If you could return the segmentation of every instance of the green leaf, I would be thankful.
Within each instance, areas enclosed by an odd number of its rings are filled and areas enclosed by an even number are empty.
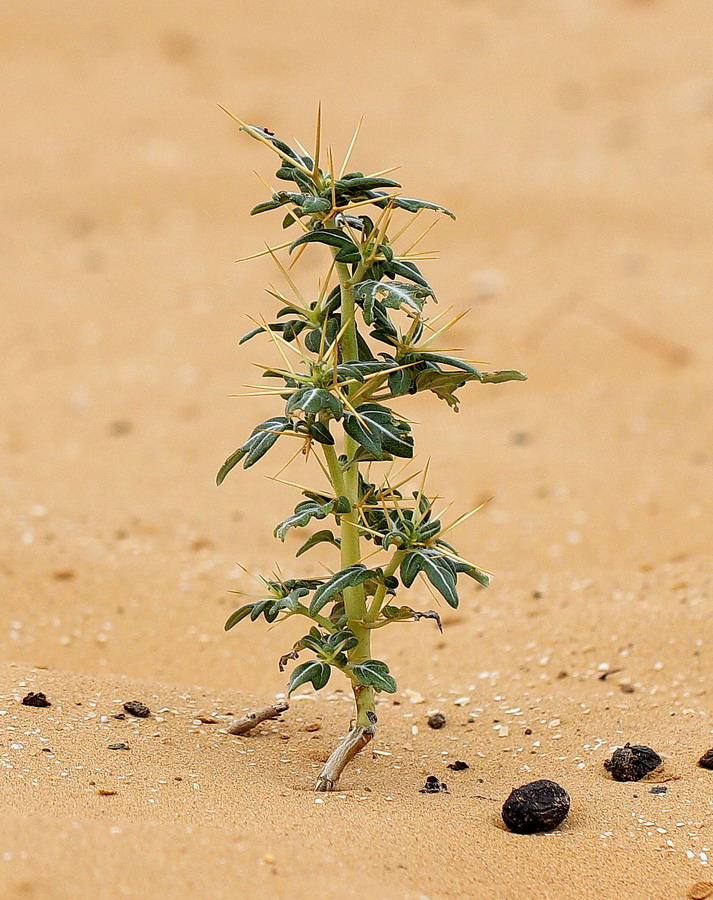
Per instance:
[[[310,330],[306,336],[305,341],[305,345],[307,349],[314,353],[319,353],[322,341],[322,327],[317,327]],[[324,350],[328,349],[335,339],[340,327],[339,320],[336,316],[331,316],[328,320],[325,331],[324,342]]]
[[[252,609],[250,613],[250,617],[251,621],[256,621],[259,616],[264,613],[267,620],[268,614],[275,602],[275,601],[271,599],[259,601],[252,604]]]
[[[250,614],[255,604],[251,603],[240,608],[231,614],[231,615],[227,620],[224,626],[224,630],[228,631]]]
[[[349,501],[343,497],[338,497],[323,503],[311,499],[300,502],[295,508],[294,513],[276,527],[273,534],[283,542],[289,529],[297,527],[305,527],[313,518],[322,519],[331,514],[339,514],[350,509]]]
[[[306,587],[297,587],[290,591],[286,596],[275,601],[272,611],[276,613],[282,610],[287,610],[294,613],[301,605],[301,601],[311,590]]]
[[[397,260],[392,261],[384,264],[386,273],[393,275],[400,275],[419,285],[428,291],[431,296],[435,296],[430,285],[421,274],[417,266],[409,261]]]
[[[259,134],[264,139],[271,143],[296,162],[301,162],[300,156],[288,145],[264,129],[253,125],[249,125],[249,130],[242,128],[248,135],[258,140],[252,132]],[[287,161],[282,161],[282,168],[291,168],[291,164]]]
[[[369,191],[381,188],[397,188],[402,187],[400,183],[384,177],[378,176],[361,176],[363,177],[343,178],[335,182],[335,190],[341,193],[360,193],[365,191]]]
[[[422,611],[418,611],[406,606],[397,607],[395,606],[387,606],[382,609],[382,614],[385,619],[392,621],[417,621],[424,618],[435,620],[441,634],[443,629],[440,615],[435,610]]]
[[[418,373],[414,381],[416,391],[430,390],[440,398],[444,400],[457,412],[459,407],[459,401],[454,393],[458,388],[462,387],[470,380],[475,380],[473,376],[465,374],[450,372],[446,373],[440,372],[435,369],[428,369],[425,371]]]
[[[368,569],[362,564],[356,564],[338,572],[316,590],[309,609],[311,615],[319,613],[327,603],[334,598],[341,595],[349,587],[357,586],[371,579],[381,577],[381,569],[373,570]]]
[[[333,533],[329,530],[325,529],[317,532],[310,537],[294,555],[298,557],[313,547],[320,543],[329,543],[337,547],[340,547],[340,539],[335,537]]]
[[[321,444],[333,446],[335,442],[327,426],[319,422],[311,422],[308,427],[308,432],[312,438],[313,438]]]
[[[301,685],[311,682],[316,691],[321,689],[328,683],[331,673],[331,669],[329,665],[320,661],[314,660],[299,665],[293,670],[289,683],[288,696]]]
[[[344,418],[343,425],[345,433],[371,453],[375,459],[381,460],[383,456],[380,434],[378,431],[373,431],[369,425],[368,420],[361,421],[358,417],[351,413],[347,413]]]
[[[252,216],[259,214],[263,212],[279,208],[289,201],[286,197],[285,199],[274,199],[262,202],[252,208],[249,214]]]
[[[344,431],[378,459],[383,458],[384,452],[403,458],[411,458],[413,454],[413,442],[408,424],[394,416],[391,410],[378,404],[366,403],[356,407],[357,416],[351,413],[344,414]]]
[[[337,650],[343,651],[347,651],[357,646],[359,642],[358,639],[352,630],[347,628],[339,631],[328,636],[324,644],[325,648],[333,652]]]
[[[320,243],[339,248],[341,250],[358,253],[358,248],[350,238],[342,232],[337,230],[317,229],[306,233],[302,235],[293,242],[289,249],[290,254],[299,246],[309,243]]]
[[[527,377],[525,374],[517,370],[502,370],[489,373],[482,373],[481,381],[484,383],[502,383],[510,381],[526,381]]]
[[[398,281],[383,281],[367,280],[357,284],[354,289],[355,299],[367,309],[367,304],[373,304],[376,300],[386,307],[397,309],[404,305],[417,312],[421,312],[428,297],[432,295],[430,291],[420,285],[408,284]],[[367,325],[372,323],[367,320]]]
[[[338,376],[343,379],[353,379],[361,383],[364,383],[365,377],[361,367],[357,364],[339,364],[336,369]]]
[[[239,346],[247,342],[255,336],[268,330],[282,333],[284,339],[290,342],[307,326],[307,322],[297,319],[293,319],[288,322],[270,323],[266,326],[260,326],[249,331],[242,336],[239,341]],[[295,311],[290,310],[291,314]]]
[[[225,477],[238,462],[245,458],[243,466],[246,470],[255,463],[274,445],[281,433],[291,430],[291,423],[286,417],[275,417],[264,422],[255,428],[246,442],[230,456],[225,461],[218,472],[216,480],[218,485],[222,483]]]
[[[462,560],[452,558],[446,552],[443,558],[447,558],[449,562],[458,574],[465,574],[472,578],[484,587],[488,587],[490,583],[491,579],[489,574],[475,566]],[[454,549],[444,541],[437,541],[435,544],[445,546],[452,551]]]
[[[395,680],[389,673],[389,668],[387,664],[380,660],[369,659],[364,662],[353,666],[352,671],[357,680],[362,684],[373,687],[378,691],[383,691],[389,693],[395,693],[397,689],[397,685]]]
[[[457,609],[459,601],[456,584],[456,574],[447,560],[438,554],[428,549],[419,549],[408,554],[401,563],[400,570],[403,585],[410,588],[418,573],[423,572],[433,586],[444,598],[450,606]]]
[[[416,212],[420,209],[428,209],[441,212],[455,220],[455,214],[446,208],[438,204],[411,198],[397,197],[395,200],[394,205],[410,212]]]
[[[481,380],[482,376],[480,372],[473,366],[465,361],[458,358],[434,352],[420,351],[416,350],[403,356],[399,362],[432,362],[438,365],[447,365],[465,372],[472,376],[477,380]]]
[[[225,624],[224,629],[228,631],[245,618],[249,616],[252,621],[256,621],[263,614],[265,618],[270,623],[274,622],[281,611],[286,610],[292,612],[296,611],[301,604],[300,600],[309,593],[311,588],[304,586],[296,586],[282,597],[271,597],[249,603],[236,610],[228,619]],[[285,586],[270,582],[271,587],[278,589]]]
[[[341,417],[343,410],[342,403],[336,395],[322,388],[307,387],[294,392],[286,404],[286,412],[288,416],[296,410],[300,409],[309,414],[316,414],[327,408],[337,419]]]
[[[327,212],[331,209],[331,201],[322,198],[310,196],[305,196],[299,205],[305,212],[311,215],[318,215]]]
[[[302,637],[296,644],[296,648],[300,648],[312,650],[317,655],[323,654],[324,650],[324,641],[321,635],[317,629],[312,628],[309,634]]]

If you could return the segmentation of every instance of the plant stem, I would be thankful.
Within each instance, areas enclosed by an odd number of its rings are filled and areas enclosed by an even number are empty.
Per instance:
[[[356,708],[356,720],[353,727],[331,754],[317,780],[316,791],[330,791],[334,789],[344,768],[372,739],[376,731],[376,718],[373,687],[362,685],[352,679]],[[322,445],[335,495],[346,496],[351,506],[350,512],[340,516],[341,526],[341,569],[356,565],[361,557],[357,507],[360,501],[358,463],[353,461],[343,470],[333,446]],[[346,654],[351,665],[371,659],[370,629],[365,625],[367,610],[364,586],[353,586],[344,591],[344,604],[348,626],[356,636],[358,644]],[[344,263],[335,263],[341,289],[341,326],[343,330],[341,344],[341,361],[345,363],[359,359],[353,287],[348,268]],[[345,435],[344,449],[347,461],[354,458],[358,445],[350,436]]]
[[[374,622],[380,613],[381,607],[385,598],[387,589],[386,584],[380,584],[374,596],[367,612],[366,619],[367,622]],[[390,562],[384,570],[384,574],[385,578],[394,575],[398,567],[406,554],[404,550],[397,550],[394,554]]]
[[[353,509],[341,518],[341,566],[345,568],[357,564],[361,556],[356,506],[360,503],[359,488],[359,471],[357,462],[350,462],[344,473],[345,494]],[[349,270],[346,264],[337,262],[335,266],[341,287],[341,325],[343,329],[341,362],[347,363],[359,359],[355,313],[355,302]],[[364,627],[366,612],[366,600],[363,586],[356,586],[345,589],[344,602],[349,626],[357,637],[359,643],[348,654],[349,663],[360,663],[371,658],[370,630]],[[357,713],[356,726],[366,728],[374,724],[374,688],[353,684]],[[345,435],[345,452],[348,460],[355,455],[358,445],[350,436]]]

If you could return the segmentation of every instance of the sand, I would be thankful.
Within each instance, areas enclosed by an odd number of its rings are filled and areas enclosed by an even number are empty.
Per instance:
[[[2,326],[0,333],[1,604],[0,643],[0,895],[4,898],[347,898],[371,895],[391,900],[684,898],[694,882],[713,880],[713,776],[695,763],[713,743],[710,709],[711,479],[713,80],[710,59],[711,8],[693,0],[581,0],[279,4],[237,2],[45,3],[8,3],[0,14]],[[379,633],[376,650],[399,680],[399,694],[382,698],[378,738],[344,775],[338,794],[316,796],[310,789],[321,763],[349,724],[350,705],[337,678],[319,695],[302,688],[282,720],[239,738],[221,731],[232,716],[274,701],[286,688],[276,661],[302,631],[251,624],[225,635],[221,626],[250,582],[238,567],[308,573],[319,557],[289,561],[302,536],[277,544],[270,533],[298,498],[271,480],[285,456],[214,485],[217,466],[274,407],[267,401],[230,398],[252,375],[251,360],[273,361],[266,345],[236,348],[250,312],[272,309],[263,288],[274,276],[270,262],[233,263],[281,235],[277,219],[246,217],[264,192],[252,169],[272,177],[273,160],[217,109],[218,102],[251,121],[309,142],[320,98],[330,142],[341,154],[360,115],[366,119],[353,162],[366,171],[398,164],[407,193],[440,201],[458,212],[430,238],[442,256],[426,269],[446,305],[473,310],[457,327],[453,341],[492,368],[521,367],[529,382],[466,390],[458,416],[436,399],[405,399],[422,455],[432,457],[430,485],[462,511],[493,497],[459,532],[460,549],[495,574],[489,590],[463,586],[461,609],[444,613],[444,636],[428,620]],[[573,798],[569,819],[551,835],[517,836],[504,830],[498,812],[512,788],[541,777],[557,780]],[[603,761],[625,742],[650,744],[665,758],[664,781],[618,784],[604,772]],[[149,704],[150,718],[112,718],[133,698]],[[301,284],[313,285],[323,257],[304,255]],[[27,691],[44,691],[53,705],[41,710],[20,704]],[[420,794],[428,774],[447,781],[450,793]],[[432,711],[446,714],[443,730],[426,726]],[[434,605],[422,586],[413,605]]]

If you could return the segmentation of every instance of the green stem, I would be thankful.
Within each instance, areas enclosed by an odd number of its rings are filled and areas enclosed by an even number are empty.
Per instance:
[[[343,492],[351,504],[351,511],[341,516],[341,565],[343,569],[358,563],[361,557],[357,507],[360,501],[359,490],[359,472],[358,463],[352,461],[346,468],[342,476]],[[371,633],[364,623],[366,614],[366,598],[363,585],[347,588],[344,592],[344,604],[349,627],[357,637],[358,643],[348,654],[350,664],[358,664],[371,658]],[[335,267],[341,286],[341,326],[344,330],[341,341],[341,360],[345,363],[359,359],[355,313],[355,300],[348,266],[343,263],[336,263]],[[357,711],[356,727],[371,727],[374,723],[374,688],[353,683],[353,687]],[[345,434],[344,448],[347,460],[353,459],[359,444],[349,436]]]
[[[294,615],[303,615],[318,623],[327,631],[331,633],[335,633],[337,629],[329,619],[318,614],[313,614],[305,607],[301,607],[293,612],[289,612],[285,618]]]
[[[375,621],[381,611],[381,607],[385,598],[387,590],[386,584],[380,584],[369,607],[366,617],[366,621],[371,623]],[[384,578],[389,577],[394,575],[401,562],[406,554],[404,550],[398,550],[394,554],[390,562],[384,570]]]
[[[346,496],[346,491],[343,474],[334,447],[329,445],[322,445],[333,489],[336,496]]]

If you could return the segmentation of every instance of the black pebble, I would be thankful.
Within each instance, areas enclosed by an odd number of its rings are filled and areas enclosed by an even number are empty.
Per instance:
[[[22,704],[28,706],[41,708],[50,707],[51,703],[43,692],[29,692],[22,700]]]
[[[127,712],[136,717],[145,718],[150,715],[150,711],[149,707],[139,701],[131,701],[123,704],[123,709]]]
[[[470,768],[468,764],[463,761],[458,760],[446,766],[447,768],[455,771],[460,771],[465,770]]]
[[[668,788],[663,785],[659,785],[652,788],[649,793],[656,795],[661,795],[667,793]]]
[[[438,712],[431,715],[428,719],[428,726],[433,729],[440,729],[444,727],[446,723],[446,718],[444,714]]]
[[[614,780],[622,782],[639,781],[662,764],[662,759],[653,749],[645,745],[631,745],[627,743],[624,747],[615,750],[610,760],[604,761],[604,767],[612,776]]]
[[[698,766],[707,769],[713,769],[713,748],[706,751],[703,755],[698,761]]]
[[[448,788],[446,783],[442,782],[435,776],[427,776],[424,787],[420,789],[420,793],[433,793],[448,792]]]
[[[108,745],[108,749],[113,750],[129,750],[130,748],[128,744],[124,743],[118,743],[116,744]]]
[[[521,834],[528,834],[549,831],[560,825],[566,817],[570,808],[570,799],[568,793],[558,784],[549,780],[538,780],[513,790],[502,808],[502,818],[509,830]]]

